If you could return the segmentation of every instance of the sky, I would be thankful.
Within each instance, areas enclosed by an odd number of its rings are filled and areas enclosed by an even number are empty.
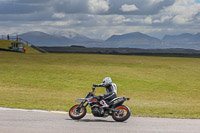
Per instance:
[[[161,38],[165,35],[175,35],[183,33],[190,33],[195,34],[200,32],[200,0],[0,0],[0,35],[15,34],[19,34],[31,31],[39,31],[51,34],[66,35],[70,31],[93,38],[100,39],[106,39],[113,35],[118,35],[133,32],[139,32],[156,37]]]

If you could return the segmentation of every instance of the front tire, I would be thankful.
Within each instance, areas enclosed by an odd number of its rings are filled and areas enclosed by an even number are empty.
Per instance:
[[[121,105],[115,108],[115,109],[120,111],[118,112],[113,112],[112,117],[115,121],[120,122],[126,121],[130,116],[131,114],[130,110],[127,106]]]
[[[87,111],[85,107],[81,107],[79,110],[78,107],[80,105],[75,105],[72,107],[71,108],[69,111],[69,115],[72,119],[77,120],[78,120],[82,118],[86,115]]]

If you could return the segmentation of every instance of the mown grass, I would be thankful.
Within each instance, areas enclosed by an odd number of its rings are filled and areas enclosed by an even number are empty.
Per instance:
[[[91,89],[92,84],[98,83],[102,82],[103,78],[108,76],[112,77],[113,81],[118,85],[118,97],[123,96],[130,97],[131,101],[124,103],[130,107],[133,115],[141,116],[160,117],[196,118],[200,118],[200,58],[191,58],[140,56],[103,55],[85,54],[25,54],[5,52],[0,52],[0,106],[5,107],[52,110],[63,110],[68,111],[71,106],[77,103],[73,102],[78,98],[84,97]],[[99,95],[105,93],[105,88],[96,88],[96,94]]]
[[[10,46],[11,48],[11,43],[16,41],[10,41],[2,39],[0,39],[0,48],[9,49]]]

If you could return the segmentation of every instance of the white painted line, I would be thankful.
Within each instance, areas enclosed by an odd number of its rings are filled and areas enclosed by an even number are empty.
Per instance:
[[[0,107],[0,112],[1,110],[4,111],[19,111],[32,112],[48,112],[50,111],[40,110],[34,110],[22,109],[12,108],[8,108]]]
[[[59,111],[48,111],[51,113],[58,113],[67,114],[69,112]]]
[[[57,113],[64,114],[68,114],[68,112],[60,111],[52,111],[38,110],[32,110],[24,109],[10,108],[0,107],[0,111],[18,111],[31,112],[38,112],[51,113]],[[87,112],[87,115],[91,115],[93,114],[88,114]]]

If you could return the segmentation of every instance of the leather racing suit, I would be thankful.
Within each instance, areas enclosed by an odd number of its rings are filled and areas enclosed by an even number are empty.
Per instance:
[[[112,100],[117,97],[117,87],[115,83],[106,84],[102,83],[100,84],[94,84],[93,87],[105,87],[106,89],[106,94],[99,96],[100,98],[98,99],[102,99],[106,101],[106,103]]]

